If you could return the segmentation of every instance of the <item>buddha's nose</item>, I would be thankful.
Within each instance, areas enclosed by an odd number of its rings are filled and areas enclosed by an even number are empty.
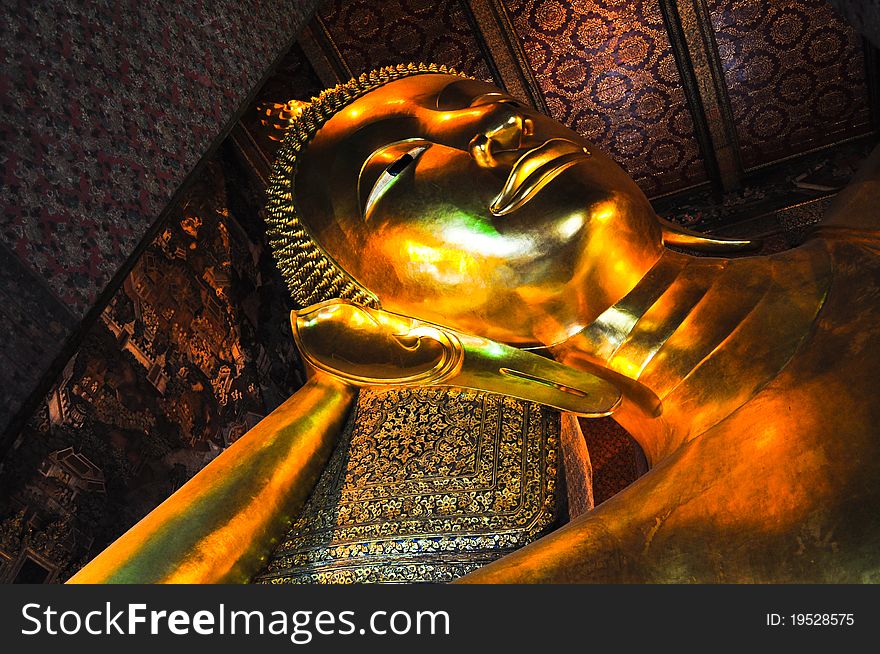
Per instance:
[[[523,141],[533,133],[533,124],[531,120],[511,108],[494,113],[488,125],[473,138],[468,145],[468,149],[471,155],[480,166],[491,168],[502,166],[509,163],[506,159],[516,158],[523,145]]]

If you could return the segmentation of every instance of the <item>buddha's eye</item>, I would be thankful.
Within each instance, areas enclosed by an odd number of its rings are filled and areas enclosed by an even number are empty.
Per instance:
[[[400,177],[419,157],[422,153],[428,149],[428,145],[423,143],[409,148],[389,164],[380,175],[372,187],[363,208],[363,214],[365,218],[369,217],[372,208]]]

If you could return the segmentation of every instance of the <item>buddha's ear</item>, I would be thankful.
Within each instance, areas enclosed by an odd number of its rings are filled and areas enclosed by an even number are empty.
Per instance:
[[[663,244],[671,246],[685,248],[701,253],[712,254],[730,254],[752,252],[761,249],[762,242],[758,239],[739,239],[712,237],[699,233],[658,217],[661,227]]]

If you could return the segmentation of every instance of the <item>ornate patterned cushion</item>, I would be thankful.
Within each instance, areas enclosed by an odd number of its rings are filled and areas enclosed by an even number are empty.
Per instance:
[[[443,582],[452,580],[538,538],[554,527],[563,512],[564,492],[560,492],[559,413],[538,405],[500,396],[455,389],[426,389],[362,390],[338,446],[304,511],[294,522],[256,583]]]

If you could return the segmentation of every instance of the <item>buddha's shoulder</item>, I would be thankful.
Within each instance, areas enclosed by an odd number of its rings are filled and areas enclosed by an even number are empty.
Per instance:
[[[880,422],[880,404],[877,400],[876,380],[880,377],[880,238],[871,235],[838,233],[832,239],[818,233],[816,237],[777,261],[793,265],[778,267],[792,278],[805,279],[812,276],[813,285],[802,285],[815,292],[818,303],[815,315],[792,354],[778,374],[725,423],[725,428],[744,432],[762,425],[796,425],[801,443],[813,440],[820,442],[830,434],[845,432],[851,437],[874,435]],[[804,304],[806,294],[793,293],[786,299],[792,306]],[[880,458],[880,439],[876,439],[878,445],[876,453]]]
[[[858,261],[864,264],[873,265],[873,261],[880,261],[880,226],[876,229],[861,227],[854,227],[838,224],[827,224],[823,222],[815,227],[805,245],[809,247],[823,246],[830,254],[836,267],[846,266],[847,261]]]
[[[880,233],[880,147],[876,147],[861,165],[857,173],[844,189],[835,196],[822,217],[821,226],[825,228]]]
[[[880,231],[837,228],[819,228],[810,240],[798,249],[802,251],[800,256],[813,274],[820,278],[824,292],[812,328],[799,349],[796,360],[813,359],[824,370],[846,371],[856,368],[874,375],[880,374]]]
[[[800,261],[802,266],[813,268],[814,274],[824,276],[830,283],[831,295],[849,294],[853,292],[867,293],[880,292],[880,229],[872,229],[848,227],[840,225],[827,225],[823,223],[813,229],[805,243],[799,247],[773,256],[773,260],[785,260]]]

